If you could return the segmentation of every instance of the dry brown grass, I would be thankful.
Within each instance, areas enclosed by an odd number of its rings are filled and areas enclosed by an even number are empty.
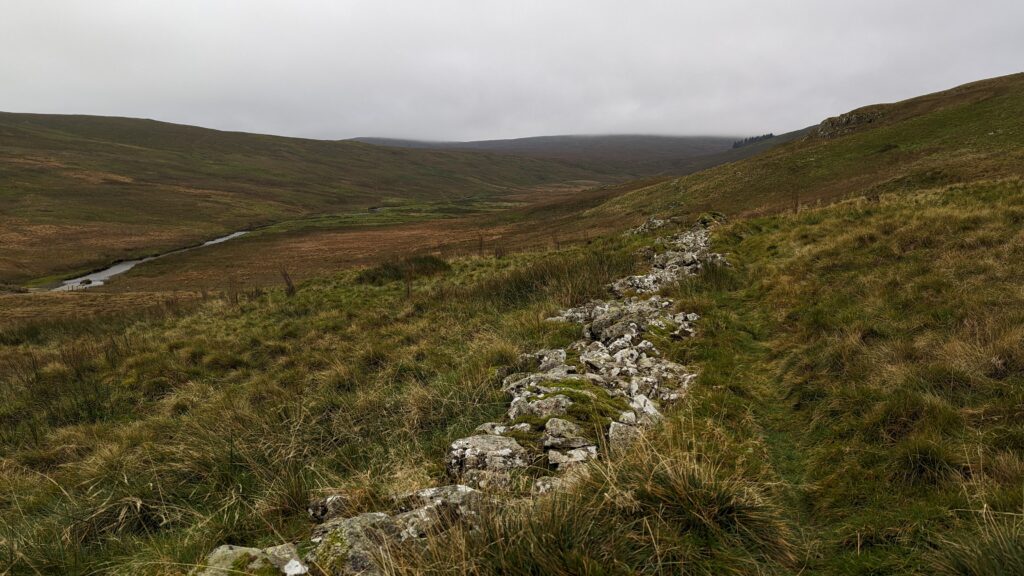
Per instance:
[[[341,269],[367,265],[415,254],[432,254],[447,257],[479,255],[482,237],[483,254],[488,255],[582,243],[633,224],[637,218],[586,217],[587,208],[643,184],[624,186],[585,190],[577,188],[548,189],[519,193],[514,199],[527,205],[493,214],[479,214],[447,219],[372,227],[263,234],[148,263],[96,290],[100,292],[164,291],[170,287],[181,290],[221,290],[231,283],[242,287],[274,285],[280,281],[280,267],[285,266],[296,281],[317,277]]]
[[[179,307],[203,298],[201,293],[180,291],[176,292],[150,293],[142,292],[107,294],[85,291],[76,292],[7,294],[0,294],[0,330],[9,330],[25,324],[38,323],[59,324],[63,322],[90,321],[97,318],[134,316],[152,309]]]

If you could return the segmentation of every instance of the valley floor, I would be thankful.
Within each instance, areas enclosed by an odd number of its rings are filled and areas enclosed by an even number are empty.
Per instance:
[[[503,202],[445,204],[403,204],[374,213],[312,217],[279,223],[229,242],[148,262],[112,279],[107,285],[58,295],[38,288],[31,293],[5,292],[0,284],[0,329],[12,329],[25,324],[54,323],[91,318],[109,318],[137,311],[179,306],[218,294],[257,291],[283,284],[282,269],[299,282],[359,266],[364,266],[417,254],[431,254],[447,258],[498,255],[579,244],[630,225],[637,217],[586,217],[586,210],[610,198],[658,181],[650,180],[593,189],[568,186],[553,186],[504,197]]]

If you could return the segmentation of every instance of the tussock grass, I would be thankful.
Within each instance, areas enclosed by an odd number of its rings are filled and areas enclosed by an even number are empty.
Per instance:
[[[578,305],[592,298],[603,297],[607,294],[606,285],[624,275],[631,273],[638,262],[635,254],[626,251],[608,252],[604,249],[598,248],[585,251],[580,255],[556,255],[533,262],[527,266],[514,268],[495,275],[462,291],[460,295],[504,308],[516,307],[539,299],[549,299],[557,305],[562,307]]]
[[[718,386],[723,407],[730,395],[744,399],[775,470],[789,488],[783,492],[788,516],[807,532],[808,571],[816,573],[931,573],[926,561],[935,549],[950,567],[955,556],[971,556],[946,536],[951,530],[964,534],[964,548],[989,546],[972,510],[989,510],[1001,518],[1024,510],[1020,457],[1020,408],[1024,403],[1024,371],[1019,370],[1024,277],[1015,263],[1024,252],[1024,238],[1014,216],[1024,202],[1024,185],[1013,179],[926,190],[905,196],[883,195],[876,201],[859,200],[798,214],[739,221],[717,231],[717,248],[729,252],[740,282],[720,282],[715,275],[683,282],[673,293],[692,307],[707,312],[699,338],[684,351],[707,364],[700,384]],[[718,356],[729,352],[740,355],[729,362],[741,368],[742,382],[707,372],[731,369]],[[996,566],[1014,567],[1012,552],[992,552],[1001,559],[972,565],[984,573]],[[741,336],[721,334],[718,323],[730,324]],[[744,331],[754,345],[736,346]]]
[[[612,239],[558,252],[445,262],[411,258],[421,272],[401,283],[360,284],[357,271],[305,284],[290,296],[277,289],[209,299],[172,313],[143,315],[106,325],[101,318],[64,325],[23,326],[0,346],[0,470],[0,553],[5,571],[69,574],[178,574],[219,544],[269,545],[308,537],[305,508],[312,495],[335,489],[349,493],[353,513],[386,508],[389,495],[431,485],[439,475],[447,444],[507,409],[495,374],[525,351],[570,343],[577,330],[542,321],[562,304],[598,293],[605,281],[633,271],[632,245]],[[510,277],[520,279],[514,290],[493,290]]]
[[[706,423],[678,419],[656,435],[640,442],[626,456],[590,467],[568,492],[506,508],[490,510],[483,515],[477,530],[465,530],[434,536],[424,547],[399,550],[383,559],[389,574],[407,574],[708,574],[785,573],[796,564],[796,538],[772,499],[751,471],[738,466],[736,446],[709,432]]]
[[[998,516],[984,511],[977,521],[976,529],[942,539],[938,548],[930,559],[929,568],[935,574],[945,576],[978,576],[987,575],[1000,576],[1024,573],[1024,524],[1020,515]]]

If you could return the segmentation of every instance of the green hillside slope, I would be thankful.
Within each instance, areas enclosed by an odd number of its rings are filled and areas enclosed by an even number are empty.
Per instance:
[[[771,149],[750,160],[714,168],[690,176],[629,194],[606,206],[605,211],[630,213],[643,209],[654,212],[664,209],[693,215],[711,209],[733,214],[773,211],[831,201],[853,195],[869,195],[972,181],[981,178],[1024,175],[1024,73],[982,81],[894,104],[871,106],[831,119],[798,140]]]

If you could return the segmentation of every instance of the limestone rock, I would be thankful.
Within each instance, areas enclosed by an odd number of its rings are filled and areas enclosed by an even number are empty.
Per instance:
[[[700,270],[704,263],[721,263],[725,261],[721,255],[710,253],[710,232],[706,226],[698,226],[690,230],[677,235],[667,241],[668,250],[657,255],[653,258],[651,271],[646,274],[632,276],[621,279],[611,284],[610,289],[619,296],[629,292],[644,293],[653,293],[687,275],[693,274]]]
[[[513,397],[523,396],[523,392],[541,385],[547,382],[554,382],[571,378],[575,375],[575,367],[566,367],[565,371],[560,370],[556,372],[536,373],[519,373],[511,375],[503,380],[502,386],[502,390]],[[567,371],[571,368],[572,372]]]
[[[451,477],[465,480],[467,484],[483,485],[501,482],[501,477],[514,469],[526,467],[530,461],[527,451],[512,438],[494,435],[479,435],[460,439],[452,443],[446,462],[447,471]]]
[[[553,476],[543,476],[535,479],[531,489],[531,493],[538,495],[549,493],[560,489],[563,481],[562,478]]]
[[[632,291],[638,293],[649,293],[656,292],[673,281],[677,280],[681,276],[673,270],[656,270],[648,274],[631,276],[619,280],[613,283],[610,287],[616,294],[622,295]]]
[[[614,359],[608,351],[604,344],[598,341],[591,343],[580,355],[580,361],[590,368],[599,371],[603,371],[614,362]]]
[[[535,416],[541,418],[545,418],[564,415],[573,403],[569,397],[561,394],[554,395],[535,400],[530,400],[527,398],[516,398],[512,403],[508,413],[509,420],[515,420],[523,416]]]
[[[272,573],[293,576],[307,574],[310,570],[299,558],[296,547],[292,543],[270,548],[262,549],[223,545],[211,552],[202,565],[191,572],[195,576],[231,576],[239,574],[268,574]]]
[[[474,432],[487,435],[501,435],[508,430],[508,426],[492,422],[488,422],[477,426],[474,430]]]
[[[399,514],[393,517],[400,527],[400,540],[423,537],[432,532],[442,531],[457,522],[474,518],[486,501],[483,493],[465,485],[451,485],[425,489],[396,498]]]
[[[429,506],[445,506],[458,508],[461,513],[466,514],[476,510],[484,502],[484,495],[479,491],[468,486],[456,484],[444,486],[428,488],[397,497],[395,500],[399,510],[404,511]]]
[[[561,451],[553,449],[547,452],[549,462],[555,466],[557,470],[562,471],[569,469],[580,464],[597,458],[597,450],[596,446],[590,445],[565,451]]]
[[[567,366],[566,363],[567,355],[565,349],[544,349],[531,354],[524,355],[524,359],[534,363],[538,372],[546,372],[560,369]]]
[[[310,517],[314,522],[319,524],[343,514],[349,509],[350,503],[350,499],[347,494],[339,492],[332,494],[313,500],[306,509]]]
[[[574,423],[558,418],[550,418],[545,425],[545,432],[542,438],[543,446],[550,448],[556,448],[565,449],[580,448],[592,444],[591,441],[581,436],[581,430],[579,426]]]
[[[637,235],[647,233],[662,228],[675,220],[671,218],[667,219],[663,219],[652,217],[640,225],[632,229],[627,232],[628,235]]]
[[[580,435],[580,429],[578,425],[572,422],[558,418],[550,418],[545,425],[545,430],[547,434],[558,437],[568,437]]]
[[[640,393],[632,398],[630,405],[638,416],[640,424],[652,424],[661,420],[661,413],[650,399]]]
[[[640,431],[637,427],[616,422],[612,422],[609,427],[608,434],[609,448],[614,451],[620,451],[627,448],[635,442],[640,435]]]
[[[826,139],[831,139],[858,131],[879,120],[883,117],[883,111],[878,109],[859,109],[841,115],[823,120],[805,139],[811,138],[815,136]]]
[[[316,528],[312,539],[317,545],[306,557],[307,563],[320,569],[330,576],[376,576],[382,573],[374,558],[388,541],[397,540],[400,532],[399,526],[389,515],[381,513],[368,513],[350,518],[333,520]]]

